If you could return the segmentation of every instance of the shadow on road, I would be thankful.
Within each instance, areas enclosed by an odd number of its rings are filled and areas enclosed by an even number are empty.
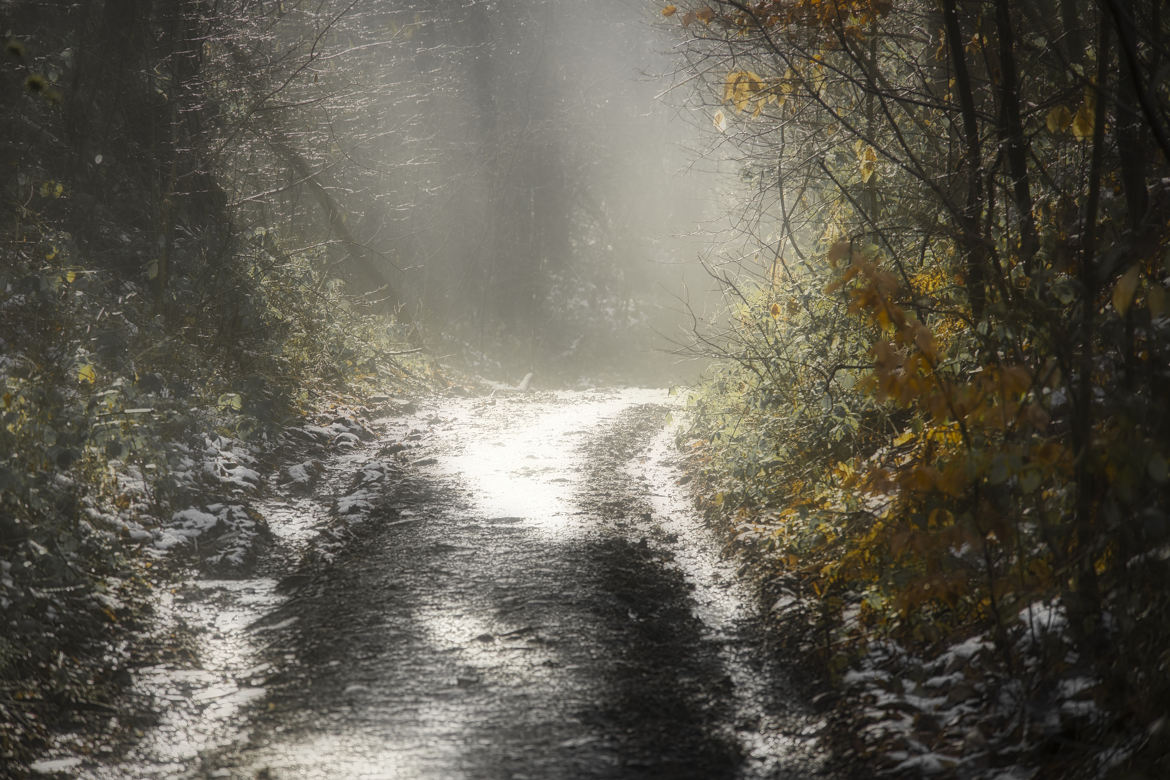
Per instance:
[[[405,484],[333,563],[302,578],[288,602],[252,630],[267,635],[265,654],[273,670],[266,698],[252,710],[249,739],[240,747],[205,757],[203,771],[258,772],[268,777],[539,778],[722,778],[763,776],[747,757],[737,731],[756,725],[736,722],[734,682],[718,637],[695,615],[693,587],[668,550],[647,537],[649,516],[623,466],[663,424],[663,407],[638,407],[590,434],[589,466],[545,477],[565,485],[562,515],[574,525],[574,533],[553,534],[528,517],[494,516],[479,509],[459,481],[430,475]],[[806,777],[815,773],[805,750],[786,767],[772,760],[766,776]]]

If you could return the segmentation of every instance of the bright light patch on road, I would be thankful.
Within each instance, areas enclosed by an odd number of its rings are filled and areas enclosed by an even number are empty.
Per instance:
[[[549,394],[549,400],[526,403],[520,416],[511,403],[486,401],[471,410],[470,426],[493,430],[492,436],[475,438],[461,453],[447,460],[446,471],[459,477],[479,513],[489,517],[515,517],[550,533],[571,535],[586,526],[573,499],[585,475],[586,464],[580,449],[586,434],[599,422],[637,403],[662,403],[667,395],[664,390],[634,388],[612,391]]]

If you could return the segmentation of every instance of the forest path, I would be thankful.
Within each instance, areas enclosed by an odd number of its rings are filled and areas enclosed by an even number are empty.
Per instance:
[[[490,399],[444,399],[416,414],[413,476],[403,478],[365,523],[359,539],[301,581],[293,595],[248,629],[251,649],[235,663],[237,674],[263,677],[259,684],[226,691],[240,701],[223,724],[235,736],[200,750],[195,760],[131,766],[139,776],[470,778],[705,778],[808,777],[822,775],[816,720],[798,705],[782,670],[772,665],[750,599],[678,486],[666,416],[674,402],[664,391],[628,390],[516,394]]]

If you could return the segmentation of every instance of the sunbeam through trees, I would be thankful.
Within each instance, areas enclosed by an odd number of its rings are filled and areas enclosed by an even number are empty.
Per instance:
[[[339,766],[364,777],[798,777],[1153,778],[1170,774],[1170,595],[1170,406],[1170,14],[1160,0],[597,0],[0,0],[0,209],[0,775],[326,777]]]

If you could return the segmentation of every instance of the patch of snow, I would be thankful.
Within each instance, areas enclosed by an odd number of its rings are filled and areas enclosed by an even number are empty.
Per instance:
[[[30,769],[34,772],[40,774],[54,774],[64,772],[81,766],[83,762],[79,757],[72,756],[62,758],[39,760],[30,764]]]
[[[300,484],[308,484],[311,480],[307,467],[307,462],[290,466],[286,472],[291,481]]]
[[[333,442],[336,447],[351,448],[358,446],[361,443],[359,437],[347,431],[342,432],[337,434]]]
[[[876,737],[885,737],[893,734],[906,735],[912,733],[914,721],[910,714],[900,714],[895,718],[889,718],[889,711],[878,709],[867,709],[863,716],[874,721],[862,729],[862,735]]]
[[[1067,615],[1063,605],[1057,599],[1049,602],[1035,602],[1027,606],[1020,614],[1020,618],[1024,625],[1033,627],[1042,633],[1047,632],[1055,633],[1062,632],[1068,625]]]
[[[785,594],[780,596],[774,603],[770,611],[775,614],[781,614],[789,610],[801,607],[801,601],[792,595]]]
[[[224,467],[224,471],[225,481],[250,489],[256,487],[259,483],[261,478],[259,473],[252,469],[242,466],[236,466],[234,467]]]
[[[879,670],[874,669],[862,670],[849,670],[843,677],[842,681],[845,686],[850,687],[860,685],[871,682],[885,681],[890,678],[889,673]]]
[[[131,520],[120,521],[120,527],[122,531],[132,542],[141,543],[149,542],[154,539],[154,535],[138,523]]]
[[[214,514],[193,507],[173,513],[170,526],[160,530],[154,540],[154,546],[161,550],[170,550],[177,546],[190,542],[214,528],[219,522],[219,518]]]
[[[309,424],[302,427],[301,429],[316,438],[326,441],[331,439],[334,435],[332,430],[316,425]]]
[[[1076,718],[1090,718],[1099,712],[1097,705],[1091,700],[1066,700],[1060,704],[1060,714],[1067,717]]]
[[[91,595],[92,599],[101,606],[111,611],[116,612],[124,608],[124,603],[110,593],[99,591],[94,591]]]
[[[955,684],[964,680],[966,676],[961,672],[955,672],[950,674],[933,676],[924,681],[923,685],[928,688],[937,688],[946,687]]]
[[[1061,697],[1066,698],[1073,698],[1091,689],[1099,683],[1094,679],[1082,676],[1061,680],[1059,683],[1059,689]]]
[[[989,640],[980,635],[969,639],[957,645],[951,646],[948,651],[953,656],[964,661],[969,661],[978,654],[985,651],[990,651],[994,649],[993,643]]]
[[[295,624],[300,619],[296,615],[273,624],[260,626],[250,629],[254,633],[260,633],[281,630]]]
[[[374,495],[371,491],[363,489],[337,499],[337,512],[341,515],[348,515],[355,514],[372,510]]]
[[[380,464],[366,464],[363,468],[359,475],[358,484],[367,484],[380,481],[385,477],[385,473],[380,466]]]
[[[894,767],[894,772],[904,772],[915,771],[922,775],[932,775],[950,771],[959,765],[959,759],[955,757],[931,752],[907,757]]]

